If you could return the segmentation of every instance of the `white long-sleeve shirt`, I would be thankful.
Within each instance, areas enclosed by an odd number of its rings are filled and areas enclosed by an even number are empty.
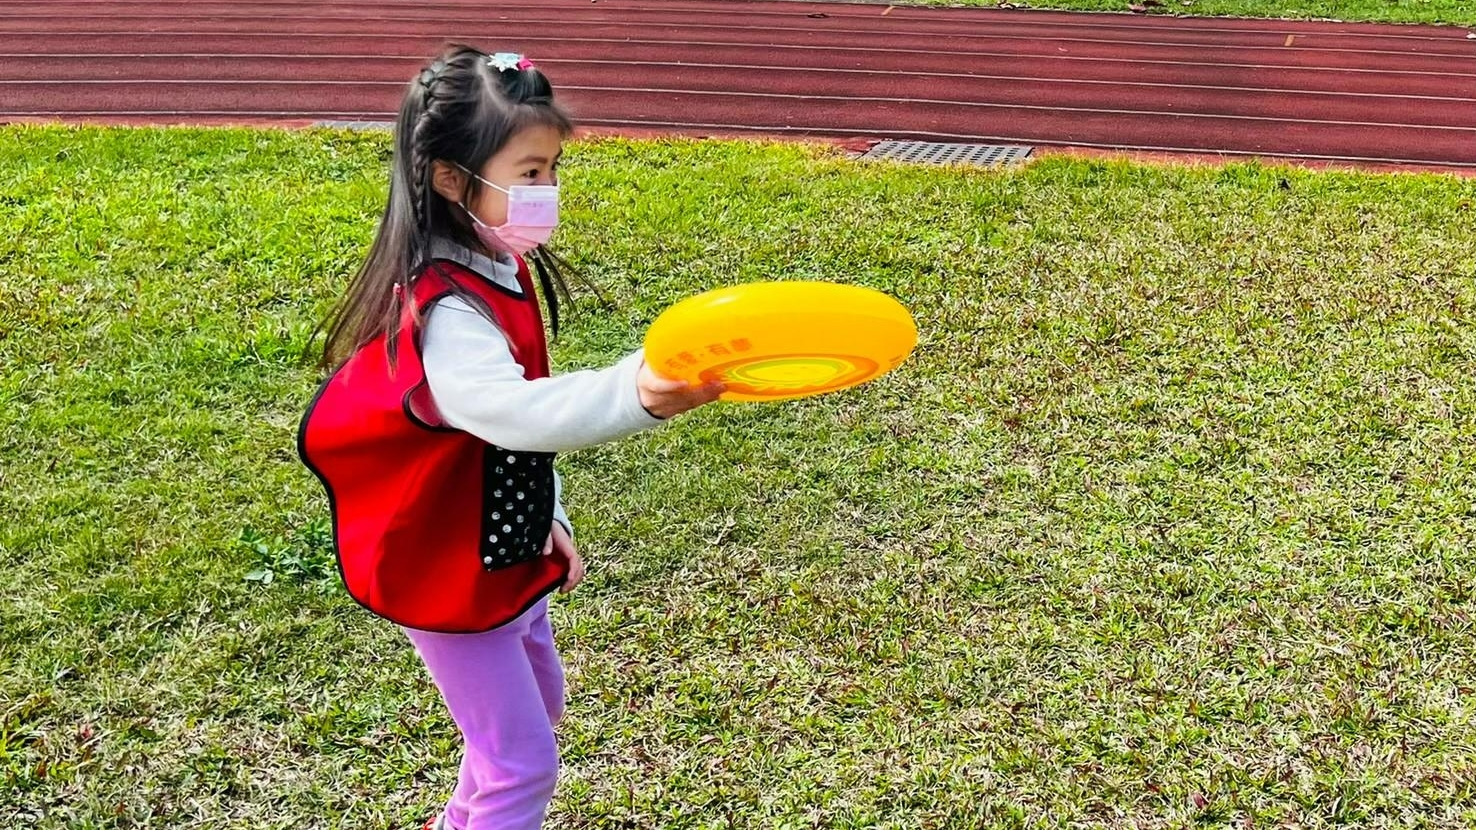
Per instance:
[[[421,342],[422,362],[433,401],[444,424],[511,451],[566,452],[618,439],[663,423],[641,406],[635,379],[644,359],[639,350],[606,369],[580,371],[542,379],[527,380],[503,333],[490,321],[454,295],[433,303],[426,316]],[[515,262],[494,260],[445,240],[437,240],[432,252],[434,257],[454,261],[484,276],[506,291],[522,296]],[[562,501],[562,483],[555,473],[555,519],[573,534]]]

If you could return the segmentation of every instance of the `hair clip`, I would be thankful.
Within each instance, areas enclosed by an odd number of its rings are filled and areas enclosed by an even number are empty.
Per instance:
[[[447,63],[441,59],[437,59],[430,65],[423,69],[418,78],[420,85],[427,90],[433,85],[440,75],[447,67]]]
[[[515,53],[499,52],[488,57],[487,62],[490,66],[500,71],[516,70],[521,71],[533,68],[534,64],[521,54]]]

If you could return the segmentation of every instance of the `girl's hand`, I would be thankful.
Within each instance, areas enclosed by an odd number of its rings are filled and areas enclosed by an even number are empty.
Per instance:
[[[665,420],[716,400],[726,389],[719,381],[699,386],[693,386],[684,381],[663,378],[655,374],[648,365],[643,363],[638,373],[637,384],[641,404],[652,416]]]
[[[585,573],[585,569],[583,561],[567,531],[559,522],[553,522],[550,535],[543,551],[543,555],[551,555],[556,551],[567,559],[569,563],[569,571],[565,583],[561,586],[560,593],[568,594],[583,580]]]

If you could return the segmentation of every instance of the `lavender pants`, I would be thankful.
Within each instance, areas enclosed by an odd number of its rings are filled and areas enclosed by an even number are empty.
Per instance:
[[[464,739],[465,747],[458,784],[444,812],[447,830],[536,830],[540,827],[555,787],[559,763],[553,727],[562,716],[564,704],[564,676],[553,640],[545,599],[513,622],[482,634],[444,634],[405,629],[428,669]]]

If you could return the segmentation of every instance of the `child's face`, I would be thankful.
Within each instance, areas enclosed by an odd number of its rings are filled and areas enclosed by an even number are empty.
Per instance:
[[[482,178],[506,189],[516,185],[557,185],[557,169],[563,141],[558,130],[544,126],[532,126],[515,133],[499,151],[489,158],[477,174]],[[495,188],[480,186],[476,196],[468,206],[486,225],[499,226],[507,221],[507,195]]]

